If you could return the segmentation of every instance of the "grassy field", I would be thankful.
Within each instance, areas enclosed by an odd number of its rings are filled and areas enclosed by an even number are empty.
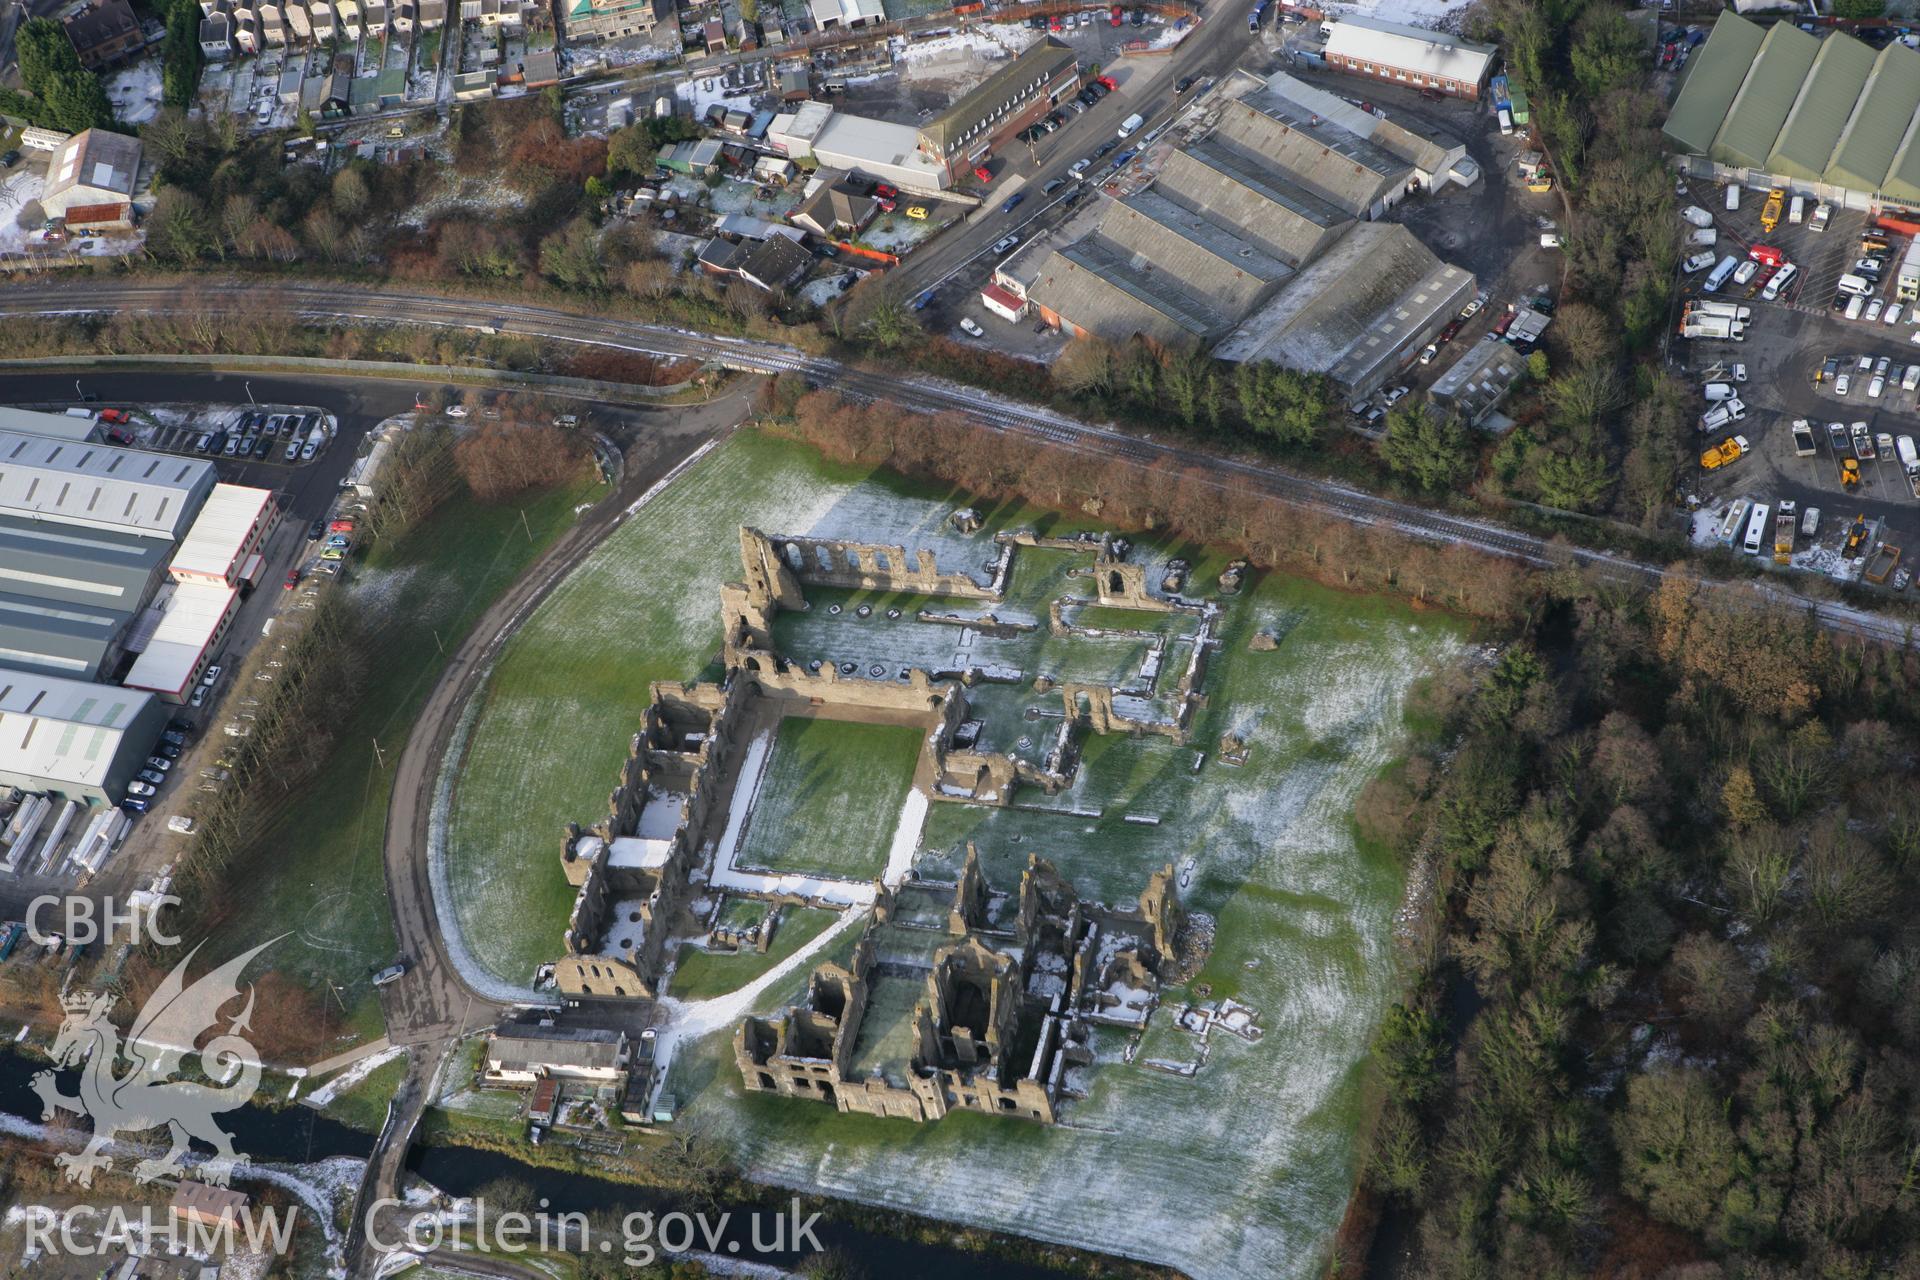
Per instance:
[[[350,1012],[328,998],[328,1016],[344,1018],[343,1035],[377,1035],[382,1022],[368,977],[373,968],[390,962],[395,948],[380,862],[393,765],[421,704],[443,666],[442,647],[456,644],[484,608],[575,518],[574,507],[602,492],[595,482],[547,493],[525,504],[526,525],[519,506],[480,504],[463,495],[448,502],[406,541],[375,552],[346,585],[375,634],[365,685],[321,768],[283,807],[266,842],[273,853],[248,872],[246,898],[219,928],[224,943],[238,948],[283,933],[293,934],[268,953],[276,966],[311,984],[331,982]],[[377,740],[389,768],[382,769],[373,746]]]
[[[921,733],[912,727],[863,724],[805,717],[788,717],[781,722],[735,866],[780,872],[799,871],[865,882],[883,870],[919,755]]]
[[[1019,809],[934,804],[923,839],[922,874],[951,875],[971,839],[997,888],[1012,892],[1029,853],[1053,859],[1087,896],[1124,903],[1163,862],[1176,865],[1184,901],[1218,923],[1217,941],[1200,980],[1253,1006],[1266,1035],[1255,1044],[1219,1034],[1197,1075],[1168,1070],[1198,1061],[1201,1048],[1162,1011],[1128,1063],[1123,1033],[1098,1033],[1099,1065],[1078,1080],[1091,1092],[1053,1129],[962,1113],[930,1127],[837,1114],[827,1107],[743,1092],[730,1060],[731,1025],[678,1051],[670,1084],[691,1122],[727,1138],[746,1170],[760,1179],[1164,1262],[1199,1278],[1314,1275],[1350,1191],[1363,1049],[1394,982],[1390,933],[1403,888],[1401,868],[1355,841],[1349,813],[1360,786],[1398,750],[1402,700],[1413,681],[1463,650],[1462,628],[1449,619],[1288,579],[1264,577],[1231,599],[1191,742],[1113,736],[1088,740],[1077,781],[1060,797],[1021,794]],[[822,465],[801,449],[744,433],[717,450],[598,550],[529,622],[494,671],[461,776],[450,851],[468,943],[512,981],[555,953],[571,897],[556,863],[562,822],[597,819],[652,679],[708,675],[718,644],[714,588],[739,573],[733,526],[932,547],[943,567],[982,573],[993,552],[985,535],[961,539],[943,521],[964,495],[929,492]],[[834,600],[876,606],[865,621],[819,608],[781,616],[776,639],[800,657],[844,653],[900,664],[958,650],[1032,674],[1085,670],[1124,674],[1144,651],[1140,640],[1033,635],[988,653],[956,628],[912,624],[920,600],[842,594]],[[1022,681],[974,689],[986,749],[1043,753],[1061,704]],[[1022,553],[1001,617],[1044,621],[1049,599],[1089,595],[1070,553]],[[1190,559],[1196,591],[1211,587],[1225,560],[1202,548],[1146,542],[1135,553],[1154,583],[1166,558]],[[1008,507],[985,510],[989,527],[1071,532],[1087,525]],[[729,980],[717,958],[700,958],[676,996],[719,994]],[[768,1012],[805,989],[804,965],[758,1002]],[[1248,744],[1245,764],[1220,759],[1225,734]],[[874,1026],[873,1060],[891,1057],[885,1025]],[[1280,637],[1275,651],[1248,649],[1256,630]],[[825,954],[844,960],[857,935],[847,932]],[[1093,614],[1102,623],[1138,621],[1131,615]]]
[[[824,931],[838,916],[836,912],[802,907],[785,910],[771,945],[765,954],[751,951],[735,954],[715,953],[691,946],[683,946],[671,982],[670,994],[684,1000],[704,999],[738,989],[784,961]]]
[[[327,1116],[351,1127],[367,1132],[378,1133],[384,1124],[389,1103],[405,1076],[408,1064],[405,1056],[399,1056],[376,1067],[361,1080],[329,1101],[322,1109]]]
[[[944,515],[964,503],[961,496],[906,490],[869,478],[861,469],[826,467],[807,449],[744,431],[731,437],[614,533],[538,608],[508,645],[491,673],[458,778],[447,853],[458,921],[473,954],[502,980],[525,984],[538,964],[555,958],[574,895],[558,865],[564,823],[600,820],[653,681],[710,675],[719,651],[718,587],[741,574],[737,527],[749,523],[767,531],[887,539],[937,547],[942,557],[992,558],[985,538],[959,539],[944,529]]]

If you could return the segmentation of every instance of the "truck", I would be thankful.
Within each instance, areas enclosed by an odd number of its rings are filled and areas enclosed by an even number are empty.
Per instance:
[[[1778,505],[1774,522],[1774,538],[1773,547],[1775,563],[1783,565],[1790,563],[1798,522],[1797,503],[1792,500],[1782,500]]]
[[[1917,449],[1914,437],[1903,433],[1896,439],[1896,454],[1915,497],[1920,499],[1920,449]]]
[[[1713,227],[1713,217],[1710,212],[1698,206],[1690,205],[1680,211],[1680,217],[1691,226],[1701,229],[1709,229]]]
[[[1808,231],[1813,232],[1824,232],[1830,223],[1831,215],[1831,206],[1825,202],[1821,202],[1816,205],[1808,224]]]
[[[1681,337],[1692,339],[1744,341],[1745,325],[1741,322],[1723,317],[1709,315],[1685,317],[1679,331]]]
[[[1761,214],[1761,225],[1764,234],[1771,234],[1776,230],[1780,222],[1786,195],[1782,188],[1776,187],[1770,190]]]
[[[1747,305],[1707,299],[1699,299],[1687,304],[1684,314],[1691,316],[1718,316],[1744,323],[1752,318],[1752,308]]]
[[[1796,457],[1813,457],[1817,450],[1816,437],[1809,420],[1802,418],[1792,422],[1792,435]]]
[[[1902,552],[1901,548],[1880,541],[1873,548],[1863,572],[1863,576],[1867,582],[1877,585],[1884,584],[1892,573],[1900,560]]]
[[[1701,455],[1700,462],[1703,469],[1710,470],[1717,469],[1740,458],[1748,448],[1748,441],[1744,436],[1734,435],[1711,447]]]
[[[1920,299],[1920,237],[1909,241],[1896,275],[1896,298],[1904,303]]]

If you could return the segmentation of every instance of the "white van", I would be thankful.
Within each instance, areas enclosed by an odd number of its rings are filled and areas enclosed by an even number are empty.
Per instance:
[[[1736,184],[1731,184],[1726,188],[1725,207],[1728,212],[1737,212],[1740,204],[1740,187]]]
[[[1839,293],[1859,297],[1871,296],[1875,288],[1873,282],[1858,274],[1848,273],[1841,275],[1835,287]]]
[[[1851,297],[1844,311],[1844,318],[1848,320],[1856,320],[1860,318],[1866,305],[1866,297],[1859,295]]]
[[[1768,518],[1771,513],[1770,505],[1763,503],[1756,503],[1750,514],[1743,543],[1744,549],[1750,554],[1759,554],[1767,539],[1769,529]]]
[[[1514,130],[1510,109],[1500,108],[1498,112],[1498,119],[1500,131],[1503,136],[1511,136]]]
[[[1706,382],[1703,388],[1705,399],[1710,402],[1732,400],[1738,392],[1732,383],[1722,381]]]
[[[1140,114],[1136,113],[1127,117],[1120,125],[1116,135],[1121,139],[1125,139],[1141,128],[1144,122],[1143,118]]]
[[[1798,274],[1799,268],[1794,264],[1788,263],[1780,267],[1769,280],[1762,292],[1763,299],[1770,301],[1776,299]]]
[[[1725,255],[1702,285],[1703,292],[1711,293],[1718,292],[1739,265],[1740,260],[1732,255]]]
[[[1789,224],[1798,225],[1803,222],[1805,210],[1805,197],[1800,195],[1794,195],[1790,201],[1788,217]]]
[[[1709,228],[1692,231],[1689,235],[1687,242],[1689,246],[1707,248],[1711,248],[1717,243],[1718,235],[1717,230]]]

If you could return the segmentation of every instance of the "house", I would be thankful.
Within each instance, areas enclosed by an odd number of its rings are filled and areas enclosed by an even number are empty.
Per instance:
[[[263,0],[256,10],[263,47],[280,48],[285,46],[287,38],[287,27],[282,6],[267,0]]]
[[[531,89],[557,83],[559,78],[556,52],[551,48],[528,51],[522,65],[526,86]]]
[[[198,41],[203,55],[208,61],[223,61],[233,53],[233,41],[231,20],[228,14],[217,12],[211,16],[202,19],[199,25]]]
[[[483,1076],[490,1083],[531,1085],[540,1080],[553,1079],[609,1084],[623,1081],[631,1058],[628,1037],[618,1030],[564,1027],[547,1020],[539,1023],[504,1023],[490,1034],[485,1054]]]
[[[718,18],[708,19],[702,28],[705,51],[709,56],[727,52],[727,43],[724,26]]]
[[[1341,17],[1331,23],[1324,55],[1328,66],[1346,72],[1457,97],[1477,99],[1484,87],[1497,49],[1470,42],[1452,34],[1378,19],[1358,17]]]
[[[455,74],[453,78],[453,94],[455,101],[463,102],[481,100],[493,96],[497,79],[492,72],[482,70]]]
[[[250,1202],[247,1194],[197,1180],[183,1178],[177,1185],[169,1203],[170,1217],[184,1221],[217,1227],[225,1223],[237,1226],[241,1215],[246,1211]]]
[[[393,32],[398,35],[408,35],[415,30],[417,18],[417,0],[392,0],[389,19]]]
[[[41,203],[49,217],[63,217],[70,207],[130,202],[142,162],[141,143],[136,139],[98,129],[90,129],[68,138],[52,156]]]
[[[813,255],[797,242],[784,236],[773,235],[760,242],[739,263],[735,272],[746,282],[769,292],[789,288],[804,278],[813,267]]]
[[[358,0],[334,0],[336,17],[343,36],[348,40],[358,41],[362,33],[361,11]]]
[[[823,182],[819,183],[789,218],[792,223],[825,238],[836,239],[846,236],[856,236],[871,222],[878,212],[878,205],[872,197],[841,182]]]
[[[444,26],[446,15],[446,0],[417,0],[416,23],[420,30],[433,30]]]
[[[84,67],[93,70],[112,65],[138,50],[145,43],[141,27],[127,0],[96,0],[96,2],[66,17],[62,24],[68,38]]]
[[[1496,335],[1488,334],[1455,361],[1432,385],[1427,394],[1431,402],[1441,411],[1457,415],[1469,426],[1478,426],[1487,420],[1525,370],[1525,357]]]
[[[257,14],[251,7],[235,8],[231,16],[234,24],[232,33],[235,47],[239,52],[249,55],[257,54],[261,46],[260,26]]]
[[[309,0],[307,11],[313,38],[317,42],[329,42],[335,37],[337,30],[335,11],[330,0]]]
[[[311,43],[313,36],[311,20],[305,7],[300,0],[288,0],[283,10],[283,14],[287,29],[288,42],[304,45]]]
[[[350,54],[340,54],[335,59],[322,96],[320,105],[323,114],[330,116],[346,115],[350,112],[355,63],[354,57]]]
[[[389,26],[389,15],[386,0],[365,0],[362,9],[363,22],[368,38],[376,39],[385,35]]]
[[[676,14],[675,0],[565,0],[565,32],[569,42],[648,35],[661,21],[671,21]]]

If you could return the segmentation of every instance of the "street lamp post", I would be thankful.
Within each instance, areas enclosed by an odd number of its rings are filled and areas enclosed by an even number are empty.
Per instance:
[[[250,380],[246,380],[243,385],[248,393],[250,405],[258,406],[251,389]]]

